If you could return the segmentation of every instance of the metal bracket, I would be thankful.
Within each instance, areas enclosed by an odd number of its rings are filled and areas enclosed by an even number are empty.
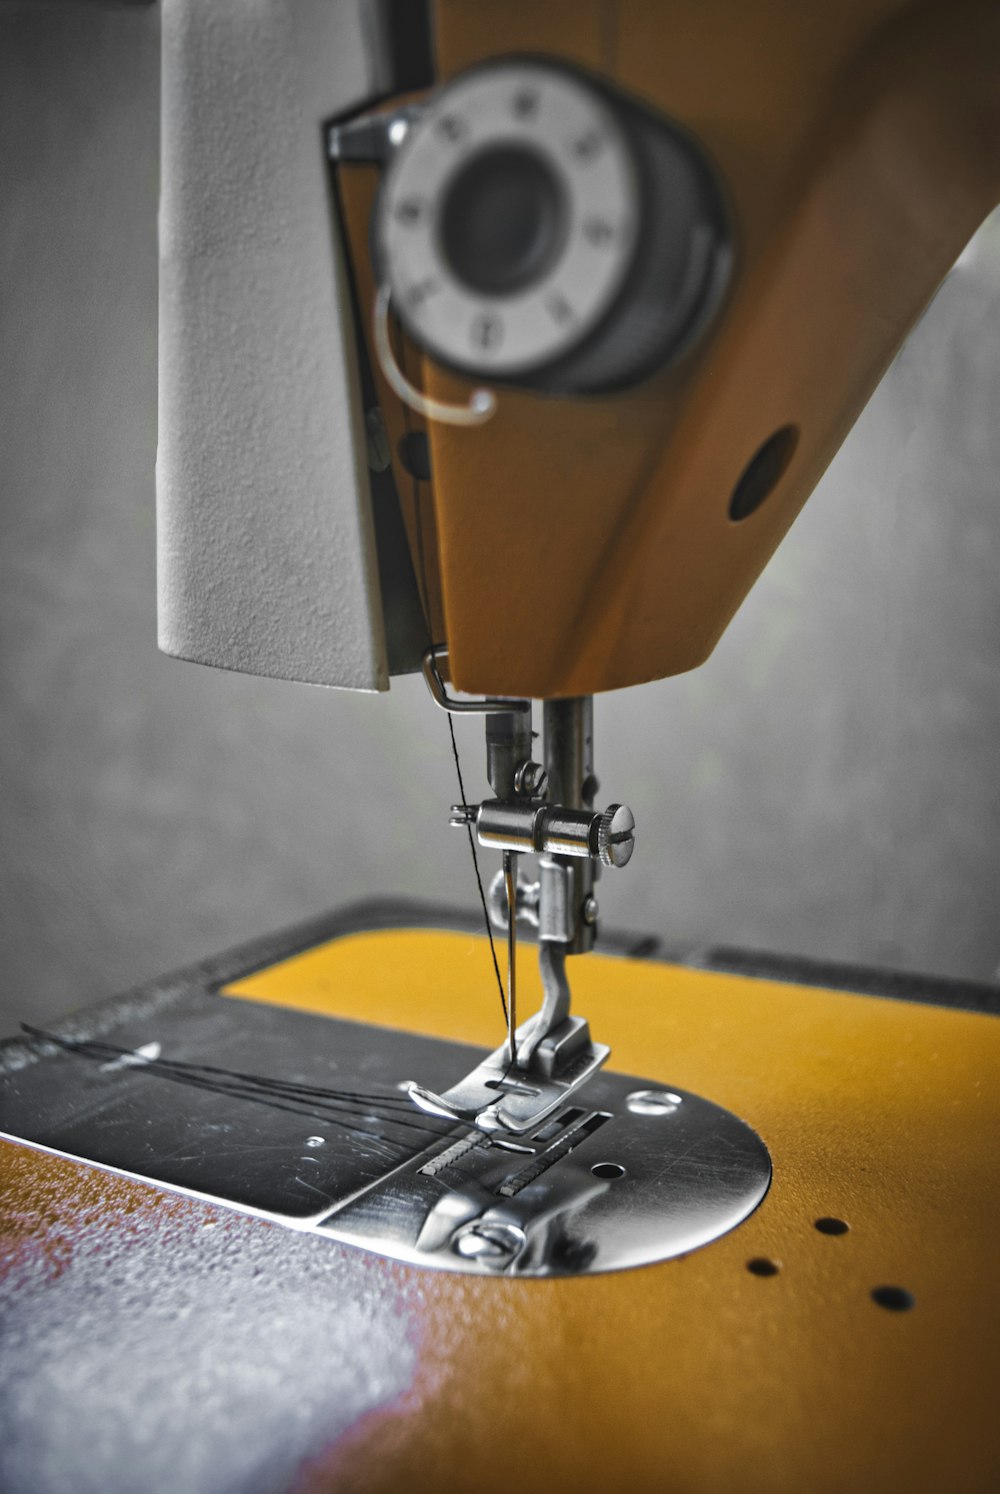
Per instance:
[[[520,698],[503,699],[497,698],[486,698],[482,700],[460,700],[448,695],[443,678],[448,673],[448,644],[432,644],[424,654],[422,664],[424,678],[434,702],[443,710],[452,714],[465,714],[488,715],[507,713],[527,713],[530,717],[531,701]]]

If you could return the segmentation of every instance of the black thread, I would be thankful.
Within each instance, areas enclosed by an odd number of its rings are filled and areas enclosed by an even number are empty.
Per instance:
[[[478,862],[474,836],[471,823],[466,826],[477,886],[486,925],[492,959],[498,986],[505,1025],[509,1024],[508,1010],[493,937],[491,924]],[[465,795],[453,722],[450,713],[448,719],[453,753],[462,804],[466,803]]]
[[[412,493],[417,545],[418,581],[421,602],[427,628],[427,643],[429,649],[433,643],[426,570],[420,480],[412,475]],[[468,841],[499,994],[505,1026],[509,1025],[508,1011],[478,859],[474,834],[470,823],[466,825]],[[452,716],[449,712],[447,716],[461,802],[467,804]],[[398,360],[401,371],[407,376],[405,363],[406,345],[404,339],[400,345]],[[411,431],[410,411],[404,400],[403,405],[404,424],[408,435]],[[433,669],[444,692],[444,686],[434,662]]]
[[[50,1043],[70,1053],[97,1062],[118,1057],[137,1057],[137,1062],[128,1066],[129,1074],[137,1072],[240,1099],[266,1104],[271,1108],[322,1120],[381,1142],[392,1144],[391,1139],[350,1123],[370,1115],[384,1124],[422,1133],[431,1137],[447,1134],[450,1124],[432,1120],[419,1121],[412,1113],[412,1102],[408,1096],[339,1091],[225,1069],[220,1067],[161,1058],[143,1058],[130,1049],[98,1040],[70,1040],[22,1022],[21,1029],[32,1038]],[[379,1107],[399,1104],[407,1110],[407,1114],[377,1114]],[[351,1121],[332,1113],[334,1110],[348,1111]]]

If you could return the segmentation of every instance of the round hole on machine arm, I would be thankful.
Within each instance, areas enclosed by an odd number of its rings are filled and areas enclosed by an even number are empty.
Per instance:
[[[733,491],[729,506],[729,516],[732,521],[737,522],[747,519],[759,508],[775,488],[787,469],[798,445],[799,427],[789,424],[778,429],[762,444],[745,468]]]

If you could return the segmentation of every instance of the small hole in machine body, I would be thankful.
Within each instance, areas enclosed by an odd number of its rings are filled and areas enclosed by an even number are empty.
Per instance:
[[[893,1285],[883,1285],[872,1290],[871,1297],[876,1304],[889,1311],[898,1312],[908,1311],[915,1306],[915,1297],[908,1291],[901,1287]]]
[[[626,1175],[626,1169],[619,1164],[608,1162],[601,1162],[592,1166],[591,1171],[594,1176],[600,1179],[610,1181],[617,1180]]]
[[[760,1277],[770,1277],[779,1273],[780,1265],[775,1261],[766,1257],[755,1257],[748,1260],[746,1264],[747,1269],[750,1273]]]
[[[760,507],[777,485],[790,463],[798,444],[799,427],[789,424],[778,429],[761,445],[744,470],[732,493],[729,506],[729,518],[735,523],[748,518]]]
[[[814,1220],[814,1226],[817,1231],[828,1236],[838,1236],[847,1233],[850,1227],[846,1221],[832,1216],[824,1216]]]

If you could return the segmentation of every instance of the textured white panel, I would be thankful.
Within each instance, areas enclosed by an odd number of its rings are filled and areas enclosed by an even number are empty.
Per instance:
[[[245,672],[359,689],[386,689],[388,681],[360,402],[344,274],[323,152],[322,122],[371,98],[379,83],[363,31],[364,0],[163,0],[163,36],[159,444],[157,464],[160,647],[172,655]]]

